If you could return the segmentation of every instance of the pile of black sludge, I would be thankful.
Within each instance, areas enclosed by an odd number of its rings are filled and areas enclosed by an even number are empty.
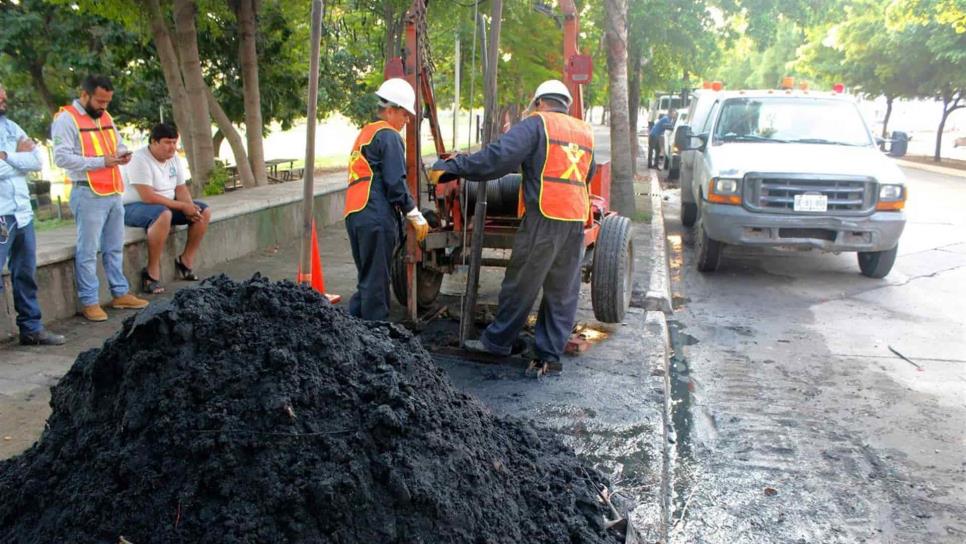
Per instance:
[[[123,328],[100,348],[82,353],[66,376],[52,390],[52,413],[41,439],[22,455],[0,462],[0,542],[261,543],[448,543],[614,543],[620,538],[604,528],[606,511],[594,487],[607,484],[599,473],[581,466],[571,450],[554,436],[521,421],[496,418],[476,400],[456,390],[411,333],[398,326],[353,319],[309,289],[286,282],[274,283],[258,276],[240,284],[222,276],[158,302],[124,322]]]

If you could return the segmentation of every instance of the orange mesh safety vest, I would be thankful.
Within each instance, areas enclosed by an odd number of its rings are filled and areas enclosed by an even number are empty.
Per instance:
[[[112,118],[106,111],[96,120],[88,115],[82,115],[72,104],[61,108],[59,113],[66,113],[70,116],[78,130],[83,156],[88,157],[102,157],[106,155],[116,155],[117,140]],[[119,166],[114,166],[87,171],[87,177],[91,190],[99,196],[105,196],[124,193],[124,187],[121,172]]]
[[[547,140],[547,153],[541,174],[539,202],[541,214],[550,219],[563,221],[586,222],[590,209],[589,191],[586,180],[593,156],[593,133],[589,124],[564,113],[546,112],[537,112],[543,123]]]
[[[362,151],[364,147],[368,146],[379,131],[387,129],[396,131],[391,125],[384,121],[377,121],[364,126],[354,143],[348,166],[348,184],[344,212],[344,217],[364,209],[368,203],[373,173],[371,168]]]

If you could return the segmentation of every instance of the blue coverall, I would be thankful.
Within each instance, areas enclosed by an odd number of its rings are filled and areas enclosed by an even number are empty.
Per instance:
[[[547,151],[547,139],[541,118],[534,115],[515,125],[497,140],[475,154],[457,156],[445,161],[439,161],[432,167],[472,180],[493,180],[522,168],[525,214],[515,237],[510,261],[501,287],[498,310],[494,322],[487,327],[480,339],[487,351],[501,355],[509,355],[513,345],[524,325],[542,286],[543,295],[535,328],[535,353],[541,361],[558,362],[573,328],[579,295],[580,267],[584,251],[584,225],[579,222],[553,220],[543,216],[539,208],[540,178]],[[592,160],[586,181],[592,180],[595,164]]]
[[[415,203],[408,191],[405,152],[403,141],[399,133],[392,130],[380,130],[369,144],[361,149],[373,172],[368,202],[362,210],[349,214],[345,219],[353,257],[358,273],[357,289],[349,301],[349,311],[351,315],[368,320],[388,320],[390,300],[390,268],[394,250],[401,230],[401,212],[406,213],[415,207]]]

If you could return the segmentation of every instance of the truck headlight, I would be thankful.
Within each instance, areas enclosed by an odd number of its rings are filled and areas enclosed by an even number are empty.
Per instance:
[[[740,180],[732,178],[712,178],[709,182],[708,201],[715,203],[735,205],[741,205],[740,187],[741,188]]]
[[[876,210],[903,210],[907,196],[907,190],[904,185],[898,184],[882,184],[879,188],[878,201],[876,205]]]

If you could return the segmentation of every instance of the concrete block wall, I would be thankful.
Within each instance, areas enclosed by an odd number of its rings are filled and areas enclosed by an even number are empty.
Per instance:
[[[278,245],[285,245],[300,236],[302,225],[302,185],[299,181],[283,184],[244,190],[203,199],[211,205],[213,212],[212,221],[202,244],[195,267],[202,269]],[[38,293],[45,323],[73,316],[81,309],[74,284],[74,227],[66,227],[56,232],[38,234]],[[318,228],[341,221],[345,195],[345,183],[340,174],[316,178],[315,217]],[[134,293],[139,290],[139,274],[147,259],[147,248],[143,230],[127,228],[124,255],[124,271]],[[0,342],[18,335],[9,272],[3,271],[4,289],[0,306]],[[174,260],[184,246],[187,232],[185,227],[180,227],[167,241],[161,263],[163,284],[175,279]],[[111,298],[102,267],[99,262],[100,296],[102,303],[108,303]],[[292,280],[295,276],[297,263],[292,263]]]

